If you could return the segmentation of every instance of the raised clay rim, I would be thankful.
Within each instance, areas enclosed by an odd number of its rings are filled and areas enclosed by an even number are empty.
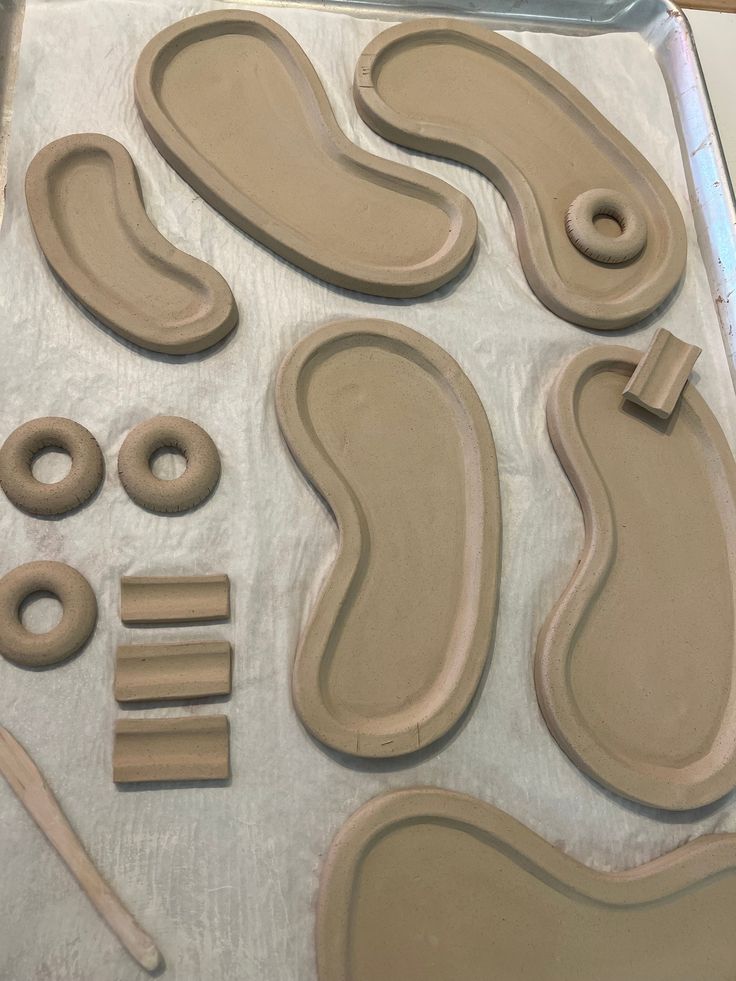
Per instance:
[[[189,17],[161,31],[146,45],[136,65],[134,84],[136,105],[147,133],[162,156],[211,206],[257,241],[305,271],[335,285],[375,295],[390,297],[412,297],[427,294],[456,276],[472,256],[477,236],[477,218],[471,202],[459,191],[435,177],[408,166],[385,160],[358,147],[340,130],[326,92],[309,58],[291,34],[270,18],[252,11],[218,10]],[[188,44],[227,33],[256,33],[281,49],[291,64],[295,87],[306,87],[306,98],[316,103],[327,153],[368,175],[373,173],[398,180],[407,193],[434,204],[448,215],[453,231],[447,246],[432,259],[406,269],[354,262],[350,272],[337,272],[345,266],[345,256],[334,253],[328,243],[315,250],[314,244],[265,211],[226,180],[190,142],[181,136],[157,97],[158,79],[172,56]]]

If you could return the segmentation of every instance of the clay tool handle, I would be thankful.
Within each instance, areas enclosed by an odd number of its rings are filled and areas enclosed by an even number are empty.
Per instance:
[[[88,855],[38,768],[25,750],[6,728],[0,726],[0,771],[23,805],[64,861],[95,908],[132,957],[150,973],[161,965],[161,956],[151,937],[144,931],[101,875]]]

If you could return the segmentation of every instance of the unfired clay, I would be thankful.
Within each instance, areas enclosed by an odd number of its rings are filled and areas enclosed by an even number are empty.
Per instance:
[[[648,350],[641,359],[624,389],[624,395],[626,399],[649,410],[660,418],[668,418],[674,409],[692,369],[702,349],[682,341],[663,328],[658,328]]]
[[[549,310],[577,324],[598,329],[615,329],[635,323],[653,311],[669,295],[685,271],[686,235],[682,216],[668,188],[642,155],[564,78],[527,50],[495,33],[458,20],[443,18],[413,21],[389,29],[368,45],[359,61],[354,82],[355,101],[362,118],[383,137],[409,147],[453,159],[480,170],[504,196],[514,219],[521,264],[532,289]]]
[[[227,575],[216,575],[169,577],[163,576],[151,577],[123,576],[121,582],[121,619],[125,624],[172,623],[204,622],[228,619],[230,614],[230,583]]]
[[[324,499],[337,522],[340,536],[339,555],[298,645],[292,679],[293,702],[303,722],[318,739],[336,749],[364,757],[388,757],[417,750],[444,735],[462,716],[479,684],[491,649],[496,609],[501,521],[496,456],[489,423],[479,398],[459,365],[435,343],[406,327],[384,321],[358,320],[330,324],[303,340],[284,361],[277,380],[276,401],[280,426],[296,462]]]
[[[231,690],[231,674],[232,654],[231,645],[223,640],[198,643],[120,645],[117,650],[114,689],[116,699],[120,702],[190,698],[229,694]]]
[[[227,282],[211,266],[175,248],[153,225],[145,212],[139,179],[132,159],[121,143],[101,134],[79,134],[61,138],[42,149],[31,162],[26,177],[26,199],[36,238],[53,272],[95,317],[119,335],[146,349],[177,355],[201,351],[215,344],[235,327],[239,315]]]
[[[686,383],[672,416],[664,420],[624,399],[624,390],[642,355],[626,347],[600,346],[582,351],[561,371],[548,400],[548,425],[553,444],[580,500],[585,526],[585,550],[570,582],[539,635],[536,659],[536,693],[548,726],[564,751],[590,775],[625,796],[659,808],[688,809],[712,802],[736,786],[736,658],[734,630],[736,599],[736,465],[718,422],[691,383]]]
[[[215,208],[259,242],[308,272],[336,285],[383,296],[409,297],[425,294],[451,279],[468,261],[476,241],[477,223],[473,206],[461,193],[428,174],[375,157],[351,143],[339,129],[327,96],[311,63],[292,36],[270,18],[249,11],[221,10],[190,17],[162,31],[145,48],[136,67],[135,94],[139,112],[152,141],[173,167]]]
[[[229,746],[229,726],[227,717],[223,715],[171,718],[120,720],[116,721],[113,754],[113,778],[116,783],[163,781],[222,780],[230,777]]]
[[[620,872],[596,872],[578,863],[504,813],[483,802],[456,793],[428,788],[398,791],[370,801],[349,820],[331,846],[321,878],[316,938],[319,981],[697,981],[733,981],[736,961],[736,937],[732,923],[736,892],[736,835],[707,835],[643,866]]]

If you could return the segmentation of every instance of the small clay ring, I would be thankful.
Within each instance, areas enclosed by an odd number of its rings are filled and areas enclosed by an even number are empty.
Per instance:
[[[190,510],[209,497],[218,482],[221,470],[219,453],[211,437],[198,425],[188,420],[172,416],[158,416],[139,424],[125,438],[118,455],[118,471],[122,484],[131,499],[141,506],[156,513],[180,512]],[[156,451],[163,448],[178,450],[186,459],[186,468],[180,476],[171,480],[160,479],[151,471],[151,458]]]
[[[60,417],[45,417],[28,421],[16,429],[6,440],[0,449],[0,485],[11,502],[17,507],[35,516],[61,515],[81,505],[91,497],[101,484],[104,473],[103,455],[95,438],[86,428],[71,420]],[[53,483],[44,483],[33,477],[32,466],[34,457],[44,448],[55,448],[66,452],[71,458],[71,467],[68,475]]]
[[[568,237],[578,250],[591,259],[608,264],[619,264],[635,258],[640,254],[647,242],[647,228],[645,219],[632,205],[624,194],[610,189],[591,189],[577,196],[568,209],[565,222]],[[621,228],[621,234],[615,237],[608,237],[597,229],[594,222],[595,217],[612,217]]]
[[[24,666],[39,667],[57,663],[69,657],[81,648],[93,632],[97,617],[97,605],[94,593],[87,580],[78,571],[63,563],[50,561],[38,561],[23,565],[13,570],[0,579],[0,654],[8,660]],[[20,619],[21,606],[28,597],[37,592],[52,593],[61,603],[63,610],[61,621],[47,633],[37,634],[26,629]]]

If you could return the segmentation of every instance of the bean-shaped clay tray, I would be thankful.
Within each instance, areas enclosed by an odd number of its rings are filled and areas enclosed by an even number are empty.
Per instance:
[[[685,271],[686,231],[678,206],[664,182],[645,159],[574,86],[525,48],[491,31],[458,20],[441,18],[414,21],[386,30],[365,48],[355,72],[354,97],[361,116],[377,133],[399,144],[462,162],[482,172],[504,196],[514,220],[521,263],[530,286],[542,302],[557,315],[587,328],[614,329],[633,324],[648,315],[668,297]]]
[[[736,937],[732,923],[736,897],[736,835],[707,835],[643,866],[620,872],[600,872],[583,866],[496,808],[470,797],[429,787],[393,792],[370,801],[348,820],[329,850],[321,876],[316,931],[319,981],[562,981],[733,981],[736,962]]]
[[[451,279],[467,263],[476,242],[477,222],[474,208],[464,195],[440,181],[417,170],[380,159],[352,144],[340,130],[326,94],[312,64],[291,35],[268,17],[247,11],[225,10],[190,17],[160,32],[143,50],[135,72],[135,96],[141,118],[156,147],[180,175],[217,210],[249,235],[306,271],[336,285],[383,296],[410,297],[425,294]]]
[[[716,800],[736,786],[736,658],[734,630],[736,599],[736,465],[719,423],[691,381],[686,383],[672,415],[664,420],[624,398],[624,390],[642,355],[627,347],[597,346],[578,353],[559,375],[548,399],[547,416],[551,440],[579,499],[585,524],[585,548],[570,583],[548,618],[538,640],[535,673],[538,700],[548,726],[562,748],[588,774],[620,794],[649,805],[676,810],[697,807]]]
[[[495,619],[500,557],[500,500],[495,450],[489,422],[477,394],[459,365],[440,347],[422,335],[398,324],[376,320],[357,320],[328,324],[300,342],[283,363],[277,380],[276,401],[280,428],[299,467],[321,496],[338,524],[340,543],[337,559],[299,642],[292,677],[293,700],[300,718],[315,737],[334,749],[364,757],[388,757],[418,750],[447,733],[467,708],[481,680],[490,653]]]

